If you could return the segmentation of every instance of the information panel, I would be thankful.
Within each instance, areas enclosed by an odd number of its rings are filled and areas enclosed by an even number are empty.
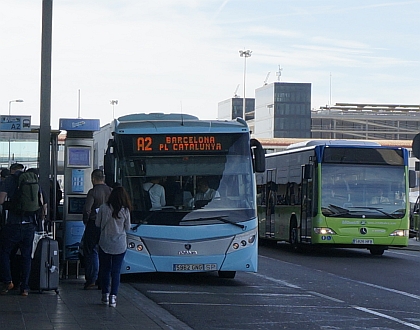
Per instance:
[[[219,134],[208,135],[204,134],[187,134],[183,135],[140,135],[132,136],[132,151],[134,154],[139,153],[155,153],[160,154],[169,153],[173,154],[192,153],[226,153],[239,136],[231,134],[227,135]]]
[[[67,166],[70,167],[90,167],[91,153],[91,149],[90,147],[68,146],[67,149],[68,154],[67,161]]]

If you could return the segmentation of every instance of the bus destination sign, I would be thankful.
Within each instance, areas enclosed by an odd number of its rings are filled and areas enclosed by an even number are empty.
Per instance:
[[[148,135],[136,136],[134,140],[134,152],[137,153],[149,152],[154,153],[174,153],[197,152],[223,152],[228,150],[232,143],[225,136],[219,135],[187,134],[189,135]]]

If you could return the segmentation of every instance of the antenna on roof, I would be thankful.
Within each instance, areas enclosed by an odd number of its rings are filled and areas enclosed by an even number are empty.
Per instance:
[[[279,64],[279,69],[276,73],[276,74],[278,78],[279,83],[281,79],[281,73],[283,69],[282,69],[280,65]]]
[[[332,76],[330,71],[330,82],[329,95],[330,93],[329,98],[329,105],[331,108],[332,102]]]
[[[183,126],[184,125],[183,116],[182,101],[180,101],[180,105],[181,115],[181,126]]]

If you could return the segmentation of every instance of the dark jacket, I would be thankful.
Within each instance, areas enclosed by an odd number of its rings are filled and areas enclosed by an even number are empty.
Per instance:
[[[111,188],[105,184],[95,184],[88,192],[83,212],[83,221],[85,225],[89,221],[95,221],[97,212],[96,211],[99,207],[107,201],[111,192]]]

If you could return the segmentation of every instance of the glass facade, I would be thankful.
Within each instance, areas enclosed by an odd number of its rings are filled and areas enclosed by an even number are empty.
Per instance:
[[[335,106],[338,110],[322,110],[312,111],[312,138],[319,139],[363,139],[386,140],[412,140],[416,134],[420,131],[420,115],[418,106],[398,106],[403,110],[395,111],[391,109],[376,111],[355,111],[353,104],[351,109],[350,106]],[[363,108],[361,104],[359,108]]]
[[[38,133],[24,133],[4,132],[0,132],[0,168],[8,168],[10,164],[18,162],[23,164],[29,168],[32,167],[37,167],[38,145]]]
[[[255,111],[255,98],[245,98],[245,118],[243,112],[243,105],[244,99],[242,98],[236,97],[234,98],[223,101],[218,103],[218,119],[227,120],[231,120],[239,117],[248,120],[253,120]]]
[[[311,137],[311,83],[287,83],[277,82],[262,87],[256,90],[256,95],[255,136],[267,138],[307,138]]]

